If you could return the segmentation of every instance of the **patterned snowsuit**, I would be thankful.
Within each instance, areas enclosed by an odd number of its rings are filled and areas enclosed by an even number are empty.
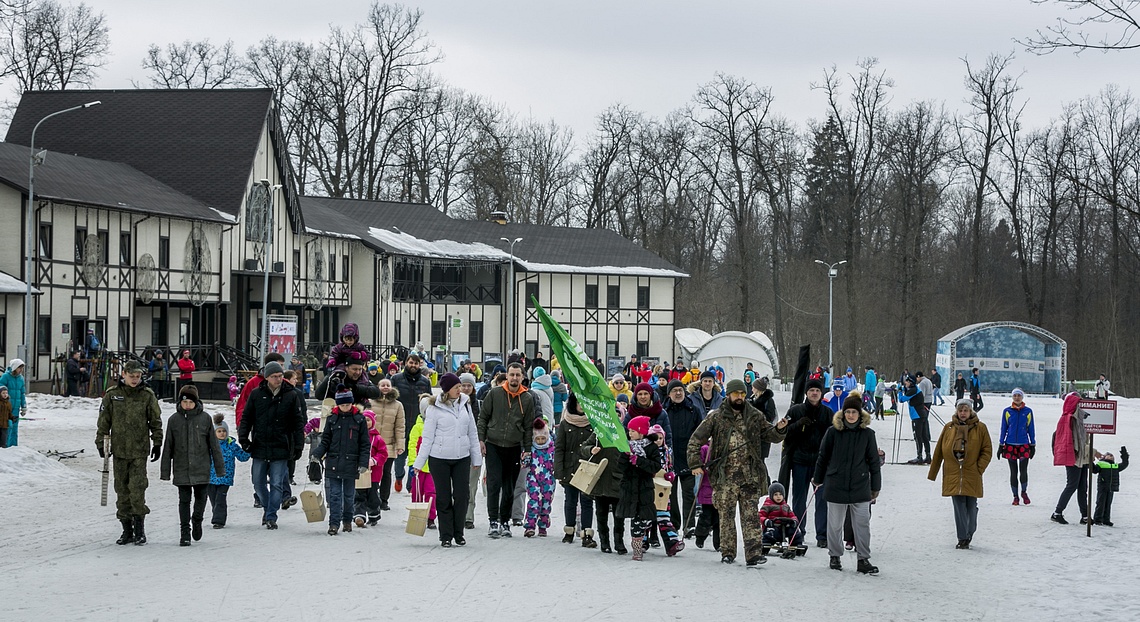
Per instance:
[[[530,458],[526,465],[526,488],[528,497],[524,529],[531,530],[536,527],[544,529],[549,528],[551,508],[556,482],[554,475],[554,444],[549,438],[544,445],[533,444]]]

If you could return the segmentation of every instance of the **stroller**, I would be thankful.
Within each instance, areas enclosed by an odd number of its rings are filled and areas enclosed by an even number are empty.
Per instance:
[[[786,517],[770,518],[765,521],[762,537],[762,554],[767,555],[774,550],[782,559],[791,559],[805,555],[808,548],[802,544],[802,534],[797,534],[798,524],[795,519]]]

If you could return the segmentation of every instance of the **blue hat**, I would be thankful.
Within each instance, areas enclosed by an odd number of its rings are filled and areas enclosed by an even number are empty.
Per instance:
[[[355,401],[351,390],[348,389],[342,384],[337,386],[337,389],[335,395],[335,403],[338,405],[347,404],[351,404]]]

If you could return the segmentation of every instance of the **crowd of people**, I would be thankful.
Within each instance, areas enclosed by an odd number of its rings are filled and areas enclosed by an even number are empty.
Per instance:
[[[193,384],[180,387],[176,409],[163,428],[155,395],[141,383],[142,367],[132,362],[104,398],[95,442],[102,453],[104,436],[110,434],[122,544],[145,544],[146,460],[161,461],[161,478],[177,485],[182,546],[201,539],[207,503],[213,529],[226,528],[227,500],[237,461],[250,461],[255,506],[262,508],[262,526],[276,530],[279,512],[294,505],[295,468],[309,446],[306,476],[324,484],[329,536],[375,526],[389,507],[393,488],[430,505],[429,526],[443,547],[464,546],[475,524],[476,491],[484,483],[489,539],[547,537],[557,519],[552,516],[556,489],[563,490],[562,542],[639,559],[657,548],[670,558],[683,551],[689,539],[702,549],[710,537],[724,564],[736,563],[738,518],[746,566],[762,565],[773,548],[790,557],[805,554],[809,537],[828,552],[830,569],[841,570],[844,550],[854,550],[859,573],[878,573],[870,558],[871,513],[882,488],[883,455],[870,422],[883,411],[881,384],[870,366],[861,387],[850,368],[832,384],[821,367],[807,379],[803,399],[780,418],[768,380],[749,367],[742,378],[724,378],[723,368],[682,363],[656,371],[634,361],[608,380],[630,446],[628,453],[601,444],[575,393],[568,390],[555,357],[528,360],[517,351],[481,377],[472,366],[440,375],[434,393],[420,354],[413,349],[399,365],[376,370],[351,323],[328,360],[330,372],[311,393],[323,405],[321,415],[310,419],[299,384],[304,377],[269,353],[262,368],[235,396],[236,440],[223,416],[207,416]],[[978,417],[980,395],[967,399],[958,381],[954,413],[930,448],[929,407],[941,399],[938,372],[902,375],[896,398],[909,409],[917,456],[909,463],[928,465],[931,481],[942,475],[942,494],[951,498],[959,549],[969,549],[976,530],[982,476],[994,455],[988,430]],[[1090,447],[1077,417],[1077,395],[1068,395],[1053,443],[1054,464],[1066,467],[1068,481],[1052,519],[1060,523],[1071,495],[1076,494],[1083,519],[1111,526],[1111,501],[1129,457],[1122,447],[1119,461]],[[1037,451],[1033,414],[1021,390],[1014,390],[1002,415],[998,455],[1008,461],[1013,505],[1028,504],[1028,464]],[[1098,474],[1097,508],[1091,517],[1084,498],[1090,472]],[[765,460],[774,444],[782,444],[779,474],[770,478]],[[0,401],[17,402],[6,376],[0,380]]]

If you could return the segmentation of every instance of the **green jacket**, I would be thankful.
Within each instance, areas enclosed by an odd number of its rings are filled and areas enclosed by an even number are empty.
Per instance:
[[[687,447],[687,457],[691,470],[701,465],[700,452],[702,445],[709,443],[708,464],[704,467],[714,488],[723,485],[729,454],[734,451],[746,453],[749,467],[748,479],[753,481],[732,483],[739,486],[754,485],[762,492],[766,492],[769,485],[769,478],[762,454],[762,442],[778,443],[784,440],[786,429],[780,430],[768,421],[764,414],[746,401],[742,415],[744,421],[746,441],[738,446],[729,447],[735,415],[732,411],[730,401],[726,398],[717,410],[711,411],[693,433]]]
[[[157,398],[152,390],[142,385],[132,388],[120,382],[104,394],[98,417],[97,430],[95,441],[97,448],[103,448],[103,440],[106,435],[111,434],[111,454],[119,458],[128,459],[148,458],[152,446],[161,447],[163,440],[161,413]],[[147,441],[148,432],[151,440]]]
[[[166,434],[160,464],[160,480],[170,480],[173,471],[173,484],[177,486],[210,484],[211,462],[216,473],[225,473],[225,466],[211,416],[204,412],[201,405],[197,404],[191,411],[186,412],[179,406],[176,412],[168,418]]]
[[[491,389],[481,404],[477,425],[479,440],[503,447],[518,446],[521,451],[529,451],[532,438],[532,428],[535,417],[535,402],[531,391],[525,391],[517,397],[511,397],[501,385]]]

